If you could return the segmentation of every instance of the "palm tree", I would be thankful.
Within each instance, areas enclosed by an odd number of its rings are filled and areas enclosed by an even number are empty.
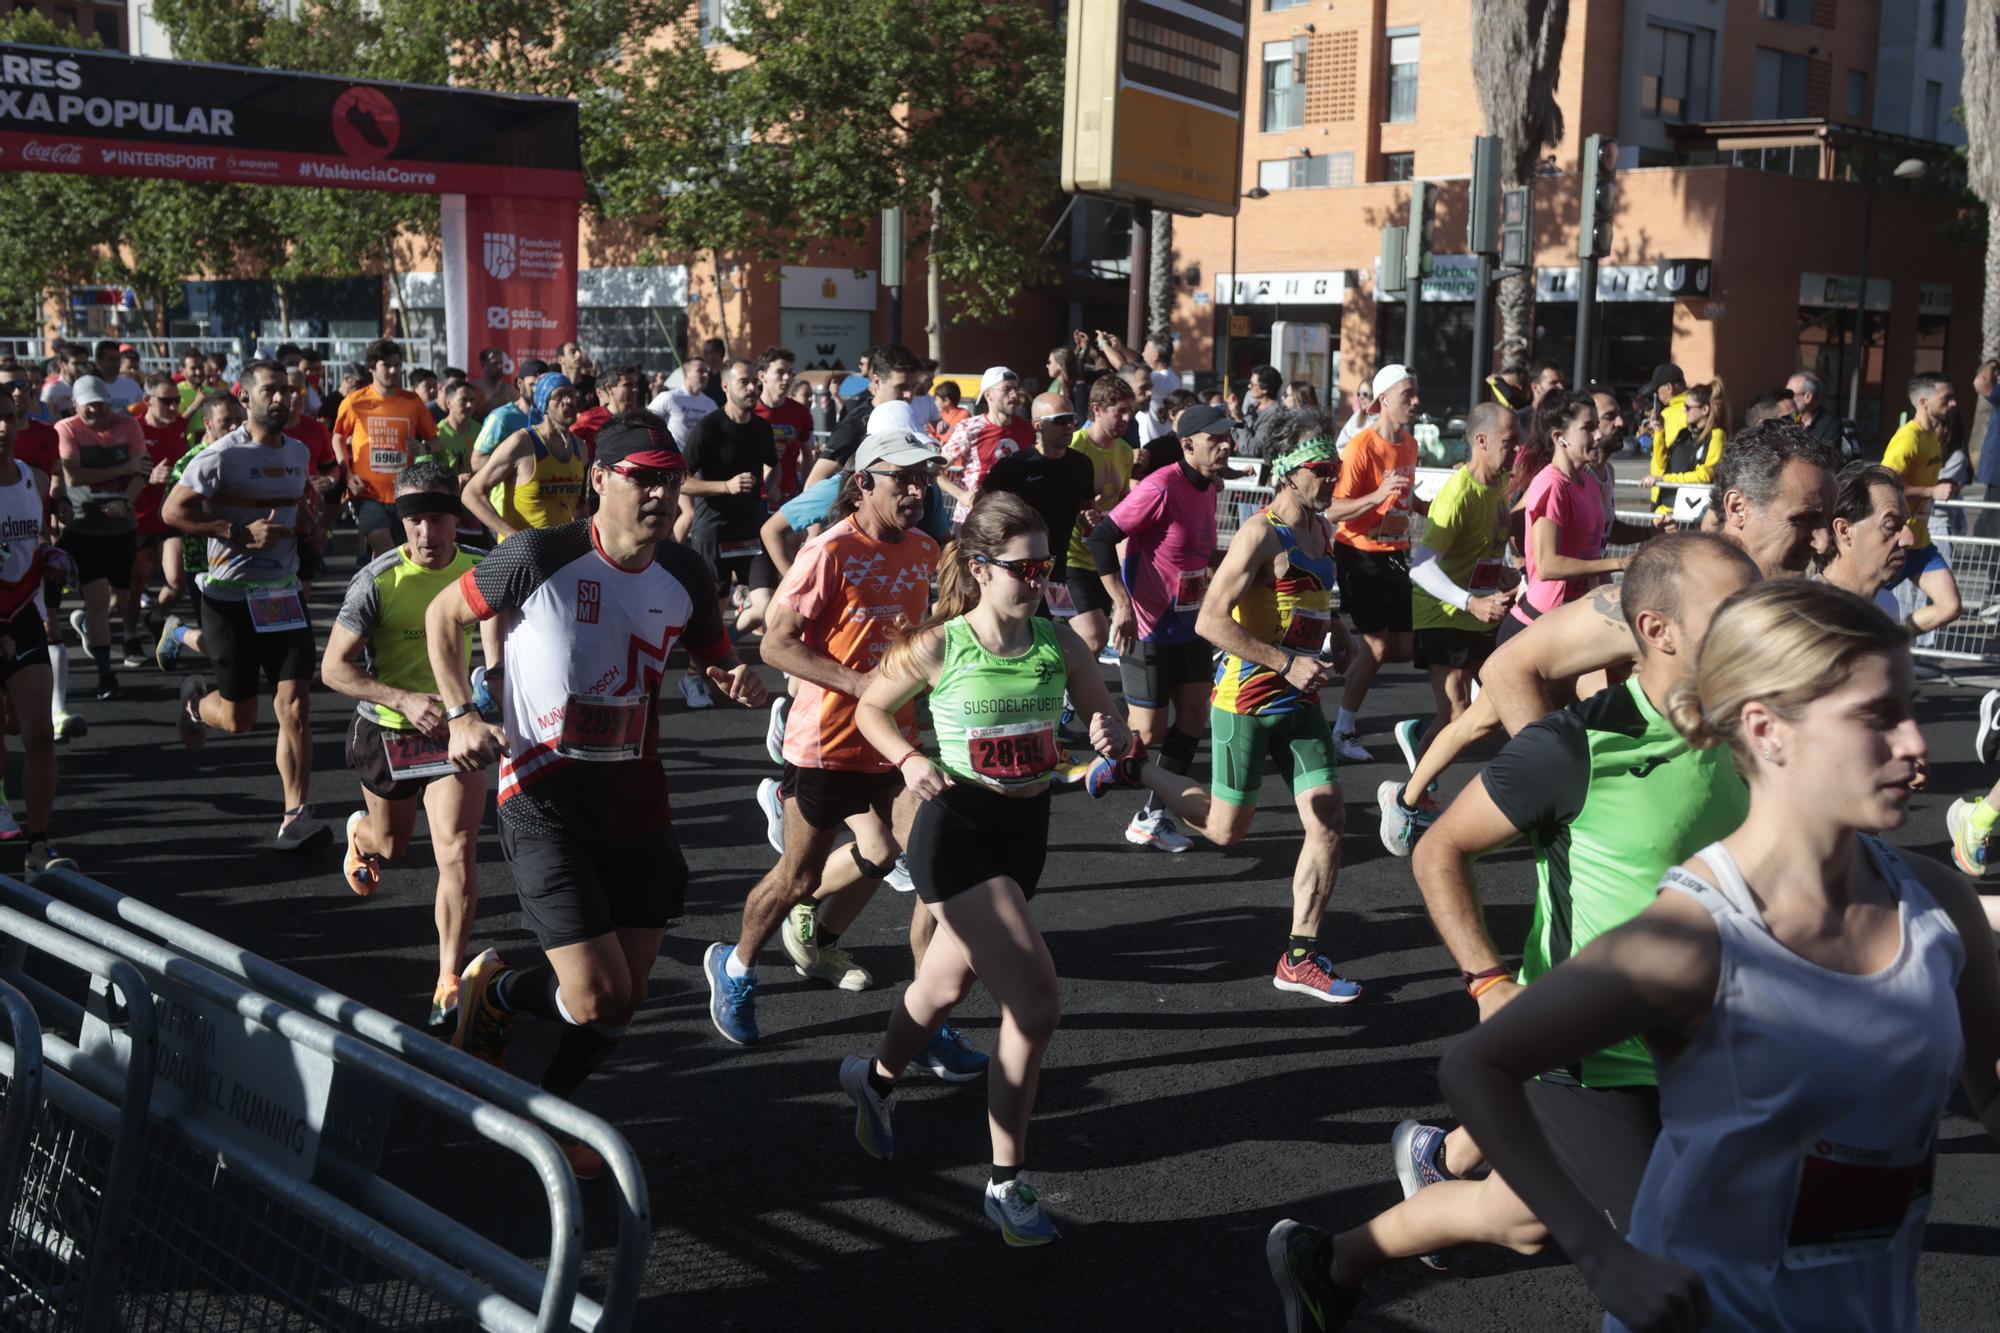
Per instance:
[[[1163,206],[1155,205],[1150,209],[1151,217],[1149,255],[1147,336],[1158,341],[1164,346],[1170,346],[1174,300],[1173,237],[1173,214]]]
[[[1991,223],[1991,212],[2000,205],[2000,0],[1967,0],[1962,51],[1962,87],[1963,113],[1967,134],[1968,183],[1987,212],[1985,278],[1982,305],[1981,360],[2000,356],[2000,227]]]
[[[1513,188],[1531,182],[1544,150],[1562,142],[1564,123],[1556,93],[1570,0],[1472,0],[1472,76],[1489,133],[1500,139],[1502,185]],[[1516,273],[1501,280],[1497,301],[1502,321],[1500,348],[1529,346],[1533,273]],[[1985,0],[1983,7],[1990,9],[2000,0]]]

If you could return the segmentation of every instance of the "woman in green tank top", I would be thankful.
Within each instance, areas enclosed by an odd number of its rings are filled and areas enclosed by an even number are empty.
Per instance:
[[[1049,536],[1038,514],[1015,495],[982,494],[940,560],[938,594],[932,614],[891,648],[856,709],[860,733],[898,767],[910,791],[921,799],[906,851],[914,888],[938,922],[938,930],[872,1058],[854,1055],[843,1062],[839,1080],[857,1107],[856,1134],[865,1150],[882,1159],[893,1155],[890,1097],[896,1079],[978,980],[983,980],[1003,1011],[1000,1035],[988,1074],[993,1163],[984,1206],[1010,1246],[1038,1245],[1056,1238],[1057,1231],[1021,1174],[1039,1069],[1060,1015],[1057,978],[1050,955],[1027,907],[1041,876],[1047,845],[1050,781],[1060,761],[1055,734],[1066,688],[1079,711],[1092,716],[1092,742],[1105,756],[1125,756],[1134,743],[1107,690],[1092,653],[1068,627],[1036,615],[1050,568]],[[939,751],[936,761],[910,746],[895,721],[897,711],[928,690]]]

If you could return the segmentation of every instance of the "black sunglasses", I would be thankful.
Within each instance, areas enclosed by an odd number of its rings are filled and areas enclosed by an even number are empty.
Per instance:
[[[1046,578],[1052,570],[1054,562],[1050,557],[1027,558],[1014,560],[1002,560],[982,555],[974,557],[974,562],[1003,569],[1025,582],[1039,582]]]

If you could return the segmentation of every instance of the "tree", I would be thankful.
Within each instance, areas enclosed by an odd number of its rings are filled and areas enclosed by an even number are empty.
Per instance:
[[[1165,208],[1156,206],[1151,209],[1149,251],[1147,336],[1165,347],[1171,346],[1175,280],[1173,262],[1173,215]]]
[[[634,219],[656,252],[747,252],[780,263],[837,241],[860,245],[884,207],[904,207],[912,251],[925,255],[933,294],[949,283],[954,309],[978,318],[1006,313],[1021,289],[1047,273],[1038,248],[1057,189],[1051,168],[1059,148],[1062,60],[1058,30],[1035,0],[767,0],[730,6],[726,37],[744,63],[728,62],[689,33],[607,73],[605,97],[622,108],[617,142],[591,148],[607,213]],[[931,353],[940,356],[944,315],[935,296],[931,302]]]
[[[1962,49],[1962,114],[1967,133],[1966,156],[1968,183],[1987,213],[1985,278],[1982,297],[1981,360],[2000,357],[2000,229],[1991,225],[1991,211],[2000,206],[2000,0],[1967,0]]]
[[[1564,133],[1563,117],[1556,95],[1570,0],[1472,0],[1472,76],[1489,134],[1499,137],[1503,187],[1518,187],[1532,181],[1544,149],[1560,144]],[[1533,273],[1511,272],[1501,280],[1497,301],[1502,323],[1500,350],[1525,350],[1530,342]]]

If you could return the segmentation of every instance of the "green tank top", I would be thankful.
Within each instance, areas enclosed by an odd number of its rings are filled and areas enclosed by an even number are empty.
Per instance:
[[[1025,653],[1011,658],[986,651],[963,617],[946,622],[944,660],[930,699],[933,727],[939,743],[941,766],[955,778],[1001,789],[1023,788],[1049,780],[1057,764],[1056,728],[1062,710],[1066,679],[1066,662],[1049,620],[1032,619],[1033,644]]]

